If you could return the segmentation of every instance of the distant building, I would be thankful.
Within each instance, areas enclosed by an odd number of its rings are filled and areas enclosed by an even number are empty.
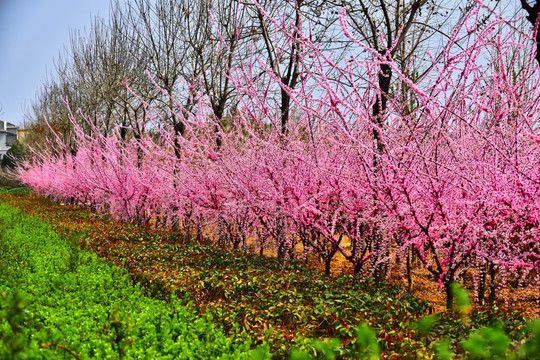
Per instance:
[[[12,124],[5,121],[0,121],[0,159],[4,158],[3,157],[10,148],[17,140],[18,134],[17,135],[18,127]]]

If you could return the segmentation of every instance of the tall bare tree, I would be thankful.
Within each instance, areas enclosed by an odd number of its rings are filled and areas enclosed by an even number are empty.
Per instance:
[[[200,65],[201,73],[201,90],[209,99],[216,122],[216,147],[221,147],[221,139],[220,130],[225,126],[224,119],[227,110],[235,93],[235,89],[230,80],[231,69],[246,60],[249,50],[248,44],[252,39],[248,32],[250,26],[246,7],[235,0],[227,0],[225,1],[215,1],[201,2],[194,19],[193,23],[198,25],[198,31],[188,31],[188,42]]]
[[[540,3],[538,0],[531,2],[527,0],[520,0],[521,5],[523,9],[527,12],[527,19],[535,29],[536,49],[536,60],[540,65],[540,33],[538,30],[539,23]]]
[[[103,127],[104,132],[110,131],[115,124],[122,126],[120,132],[122,137],[126,137],[128,127],[137,137],[145,130],[139,128],[140,118],[146,116],[145,104],[127,90],[123,84],[126,80],[132,89],[143,97],[146,102],[151,102],[157,92],[149,82],[144,73],[145,57],[134,42],[130,41],[128,25],[122,21],[120,7],[112,8],[112,13],[108,22],[97,17],[92,24],[90,34],[72,33],[71,42],[71,65],[68,72],[64,73],[59,71],[61,78],[71,79],[72,83],[76,84],[82,97],[83,113],[97,117],[94,125]]]
[[[184,135],[185,127],[182,119],[183,115],[173,116],[178,110],[173,99],[183,99],[183,107],[190,111],[192,103],[191,95],[187,85],[193,82],[200,70],[185,38],[189,25],[190,13],[196,6],[196,0],[159,0],[155,1],[143,0],[137,0],[132,2],[127,2],[127,7],[124,15],[133,31],[133,37],[132,42],[137,43],[148,62],[146,69],[165,93],[156,98],[156,107],[162,109],[161,113],[165,120],[173,125],[176,132],[180,135]]]
[[[342,49],[344,45],[343,37],[333,37],[338,21],[338,7],[329,5],[327,0],[289,0],[282,2],[265,1],[251,2],[246,5],[251,9],[252,19],[252,38],[256,43],[258,56],[264,58],[280,82],[281,87],[277,100],[280,112],[280,130],[282,134],[287,133],[291,114],[291,99],[286,89],[295,89],[301,82],[300,58],[302,51],[298,43],[280,35],[283,29],[291,34],[297,40],[300,31],[304,31],[305,23],[309,22],[311,36],[313,41],[319,42],[327,48]],[[328,16],[323,16],[324,11]]]

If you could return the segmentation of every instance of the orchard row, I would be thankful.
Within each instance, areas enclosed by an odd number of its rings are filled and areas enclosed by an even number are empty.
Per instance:
[[[52,138],[49,149],[40,150],[17,171],[20,179],[41,194],[66,202],[80,202],[123,220],[144,223],[156,218],[161,226],[178,227],[214,237],[220,246],[254,246],[259,252],[276,251],[280,258],[295,258],[316,254],[329,274],[331,261],[340,254],[357,275],[382,279],[396,266],[410,275],[412,258],[418,260],[447,292],[448,304],[452,304],[451,284],[468,274],[473,277],[477,300],[494,299],[498,290],[509,282],[540,284],[540,207],[540,137],[538,133],[540,99],[538,68],[534,56],[532,34],[523,33],[479,3],[468,13],[449,36],[440,56],[430,58],[431,64],[422,75],[397,64],[391,55],[395,44],[378,52],[355,38],[349,31],[346,11],[340,17],[342,35],[356,44],[344,58],[327,51],[310,36],[308,23],[289,24],[260,10],[284,41],[276,50],[278,55],[295,48],[295,76],[302,80],[292,86],[276,74],[274,64],[265,62],[255,54],[229,71],[228,79],[235,87],[237,106],[224,117],[216,117],[214,102],[199,99],[188,108],[171,96],[177,110],[170,113],[181,127],[173,126],[140,97],[146,109],[135,127],[143,130],[127,138],[121,125],[112,133],[103,133],[90,116],[84,129],[74,120],[71,125],[76,136],[68,141]],[[129,87],[129,78],[123,85],[134,96],[140,96]]]

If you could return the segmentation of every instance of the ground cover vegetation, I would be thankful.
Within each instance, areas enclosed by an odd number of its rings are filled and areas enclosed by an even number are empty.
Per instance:
[[[160,344],[144,350],[145,338],[138,340],[136,328],[143,327],[148,331],[177,326],[167,316],[135,315],[136,308],[126,305],[125,293],[141,294],[141,288],[120,290],[128,279],[122,270],[113,270],[114,279],[89,279],[95,285],[87,289],[78,277],[89,277],[89,273],[78,269],[96,261],[90,255],[80,251],[81,247],[126,270],[132,283],[141,285],[147,294],[163,301],[160,306],[170,315],[182,310],[187,320],[192,321],[189,314],[196,313],[204,317],[195,329],[181,328],[197,339],[185,345],[201,346],[201,342],[215,340],[201,334],[210,321],[218,324],[230,340],[211,346],[212,352],[222,345],[225,353],[238,344],[235,354],[240,358],[250,343],[262,345],[249,355],[267,359],[270,350],[274,358],[303,358],[317,354],[321,358],[390,358],[431,358],[434,353],[457,353],[466,358],[473,351],[485,353],[483,358],[492,358],[491,340],[503,341],[497,351],[502,356],[536,354],[527,348],[537,346],[539,337],[517,312],[505,312],[492,309],[472,309],[463,296],[458,296],[459,311],[429,316],[430,305],[413,297],[400,287],[369,281],[361,282],[351,276],[328,277],[318,271],[308,269],[298,262],[283,264],[279,259],[262,257],[239,250],[219,249],[207,242],[198,242],[181,234],[118,223],[92,213],[82,207],[57,205],[49,200],[32,196],[27,192],[0,193],[7,223],[15,222],[29,233],[34,225],[54,229],[57,234],[47,233],[49,241],[39,237],[31,241],[30,248],[15,248],[14,256],[3,256],[8,289],[3,288],[5,305],[14,304],[15,284],[21,289],[33,289],[39,279],[30,276],[27,283],[12,283],[33,266],[28,256],[19,255],[18,250],[31,254],[36,241],[50,254],[63,255],[67,271],[58,260],[51,263],[40,252],[32,255],[52,267],[60,267],[59,274],[53,274],[49,269],[40,275],[48,278],[39,284],[54,281],[64,299],[57,305],[54,291],[41,292],[43,297],[35,296],[36,291],[23,290],[32,305],[26,307],[38,320],[26,320],[21,324],[27,330],[18,332],[18,343],[4,337],[4,344],[18,345],[20,351],[37,351],[35,345],[58,344],[80,353],[79,339],[93,337],[88,328],[107,332],[107,315],[116,317],[124,332],[115,349],[114,337],[97,337],[84,354],[97,357],[101,355],[89,350],[96,345],[108,356],[117,356],[120,346],[134,348],[125,354],[127,358],[136,357],[137,351],[159,351],[171,343],[163,331],[147,336]],[[94,295],[96,304],[84,309],[94,309],[98,314],[90,317],[76,300],[88,297],[87,291],[96,292],[96,281],[105,288],[103,293]],[[62,325],[35,327],[43,322],[50,324],[49,316],[59,322],[75,325],[81,315],[89,325],[77,329]],[[198,351],[188,348],[186,354],[206,358],[211,354],[207,347]],[[31,216],[26,220],[15,212],[14,207]],[[40,331],[31,342],[26,337],[33,331]],[[19,239],[10,233],[2,239]],[[150,313],[165,311],[150,307]],[[55,342],[49,340],[56,328]],[[4,249],[11,249],[13,243],[6,243]],[[152,300],[137,300],[145,305]],[[71,296],[66,297],[65,292],[69,287]],[[45,311],[33,310],[44,305]],[[65,307],[65,311],[57,311],[60,306]],[[174,321],[183,322],[181,316]],[[10,307],[3,305],[4,312]]]
[[[23,215],[15,208],[2,203],[0,207],[0,222],[2,230],[0,238],[0,358],[5,359],[103,359],[136,358],[171,359],[218,358],[223,359],[251,359],[250,342],[247,337],[236,343],[225,336],[220,328],[215,327],[210,315],[200,316],[190,309],[173,300],[168,303],[144,296],[144,291],[140,286],[133,287],[126,271],[111,265],[93,253],[81,251],[79,242],[80,234],[74,233],[69,237],[55,233],[47,223],[34,216]]]

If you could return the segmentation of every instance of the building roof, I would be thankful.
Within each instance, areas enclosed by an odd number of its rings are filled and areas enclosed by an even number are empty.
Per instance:
[[[8,130],[18,129],[18,126],[15,125],[5,121],[0,120],[0,131],[4,131],[4,132]]]

